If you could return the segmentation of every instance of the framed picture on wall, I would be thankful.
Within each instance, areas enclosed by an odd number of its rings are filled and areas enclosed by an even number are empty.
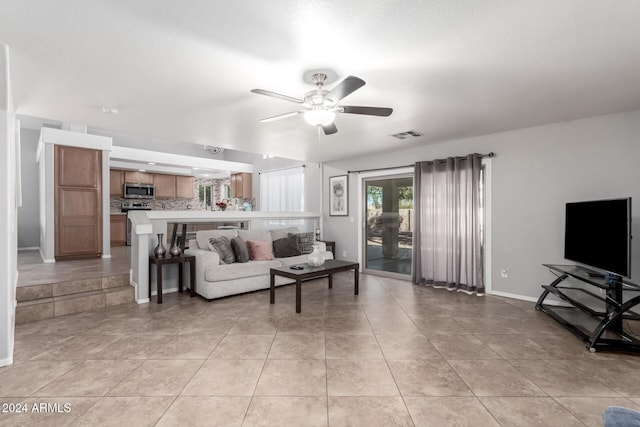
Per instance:
[[[330,198],[329,196],[330,216],[348,216],[348,175],[333,176],[329,178],[329,190]]]

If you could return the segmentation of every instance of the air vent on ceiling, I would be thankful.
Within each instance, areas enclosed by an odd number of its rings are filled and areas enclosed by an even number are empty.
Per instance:
[[[216,155],[222,153],[224,150],[224,148],[215,146],[208,145],[204,145],[204,149],[206,150],[213,155]]]
[[[391,136],[402,140],[414,137],[419,137],[423,135],[424,134],[414,130],[411,130],[394,134],[391,135]]]

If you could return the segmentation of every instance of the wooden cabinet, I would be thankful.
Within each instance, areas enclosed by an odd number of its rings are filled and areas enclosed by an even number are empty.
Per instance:
[[[231,174],[230,179],[230,189],[231,197],[234,198],[248,199],[252,198],[252,173],[238,173],[236,174]]]
[[[195,181],[194,177],[188,176],[176,176],[176,198],[186,198],[190,199],[194,198],[194,189]]]
[[[110,196],[123,197],[124,172],[123,170],[110,169]]]
[[[124,171],[124,182],[128,183],[149,184],[154,184],[154,175],[149,173],[142,172],[136,171]]]
[[[102,155],[101,151],[69,146],[56,145],[54,151],[54,213],[55,235],[55,256],[56,260],[96,257],[100,257],[102,253]]]
[[[126,246],[127,226],[127,215],[123,214],[117,214],[115,215],[110,215],[110,243],[112,247],[119,246]]]
[[[154,174],[155,196],[157,199],[166,198],[176,198],[176,176],[172,175],[160,174]]]

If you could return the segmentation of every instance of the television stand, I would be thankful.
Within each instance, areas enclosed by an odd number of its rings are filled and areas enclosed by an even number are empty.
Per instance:
[[[626,322],[638,321],[636,332],[640,330],[640,285],[623,280],[620,276],[607,276],[593,277],[588,273],[592,271],[579,266],[542,264],[558,276],[551,284],[541,286],[544,290],[536,304],[536,309],[545,312],[585,342],[587,348],[592,352],[604,350],[615,350],[640,352],[640,336],[632,334]],[[545,299],[550,295],[554,295],[567,304],[563,305],[552,305]]]

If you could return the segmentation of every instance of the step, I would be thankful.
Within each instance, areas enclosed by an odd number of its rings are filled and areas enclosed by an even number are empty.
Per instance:
[[[17,303],[16,312],[16,323],[22,323],[104,308],[117,305],[134,303],[134,289],[129,283],[129,276],[125,274],[78,280],[17,287],[16,292]]]
[[[16,289],[16,301],[22,302],[87,292],[119,287],[125,285],[129,285],[129,274],[120,274],[101,277],[88,278],[70,281],[65,281],[42,284],[19,286]]]

